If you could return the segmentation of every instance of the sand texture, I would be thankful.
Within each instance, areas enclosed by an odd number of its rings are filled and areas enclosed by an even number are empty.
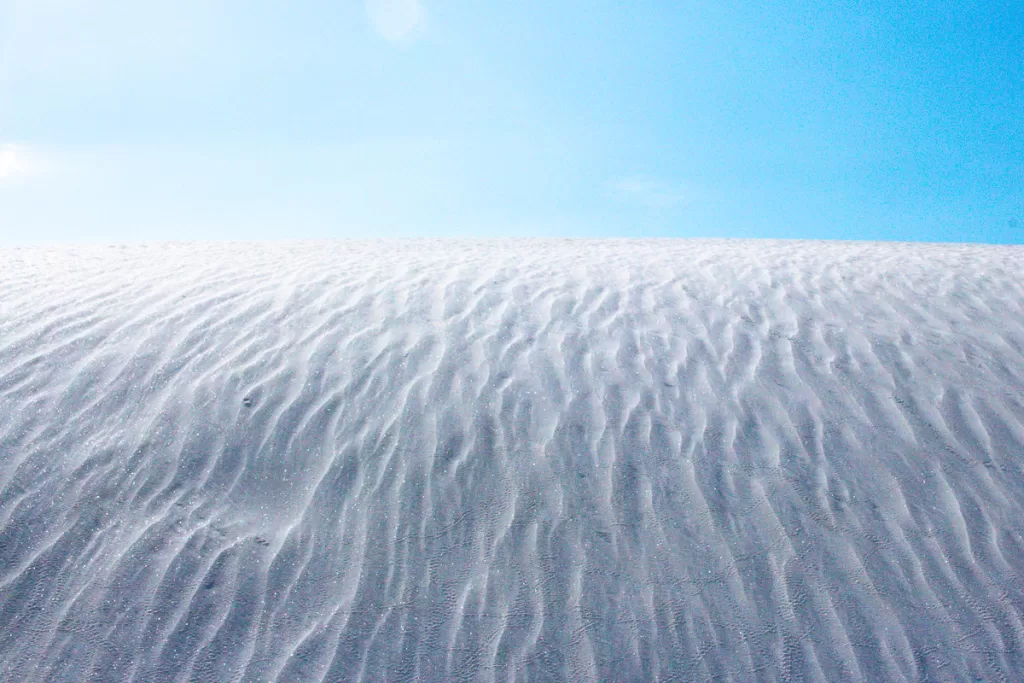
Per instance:
[[[702,681],[1024,681],[1024,247],[791,242],[633,241],[344,242],[11,249],[0,251],[0,681]]]

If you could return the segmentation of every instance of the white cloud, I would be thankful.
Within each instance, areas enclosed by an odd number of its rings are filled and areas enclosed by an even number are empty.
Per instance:
[[[21,146],[12,144],[0,144],[0,181],[11,179],[37,170],[38,165],[25,148]]]
[[[691,188],[681,183],[671,183],[653,178],[642,176],[636,176],[619,179],[608,184],[609,194],[612,198],[622,202],[636,204],[653,209],[661,209],[678,208],[692,204],[699,199],[699,194]]]
[[[397,42],[409,37],[424,26],[426,21],[426,12],[418,0],[366,0],[366,9],[369,20],[377,33],[388,41]]]

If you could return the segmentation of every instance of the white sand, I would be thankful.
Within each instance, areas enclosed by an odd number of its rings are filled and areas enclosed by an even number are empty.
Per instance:
[[[1024,680],[1024,248],[743,241],[523,241],[154,246],[0,250],[0,681],[756,680]]]

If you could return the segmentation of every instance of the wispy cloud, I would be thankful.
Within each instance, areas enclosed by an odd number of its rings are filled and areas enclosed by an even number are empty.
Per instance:
[[[681,183],[675,183],[645,176],[633,176],[617,179],[607,184],[608,196],[617,201],[638,205],[652,209],[661,209],[680,208],[691,204],[700,198],[700,194],[693,188]]]
[[[41,160],[24,146],[7,143],[0,143],[0,182],[40,171],[41,166]]]
[[[412,37],[426,25],[426,14],[425,10],[418,0],[366,0],[366,9],[368,17],[375,31],[385,39],[391,42],[398,42]]]

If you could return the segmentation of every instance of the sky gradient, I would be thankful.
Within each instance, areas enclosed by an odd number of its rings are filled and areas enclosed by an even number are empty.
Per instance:
[[[0,244],[153,240],[424,236],[763,237],[1024,243],[1024,2],[648,2],[496,0],[482,4],[437,0],[305,0],[300,2],[179,0],[0,0]]]

